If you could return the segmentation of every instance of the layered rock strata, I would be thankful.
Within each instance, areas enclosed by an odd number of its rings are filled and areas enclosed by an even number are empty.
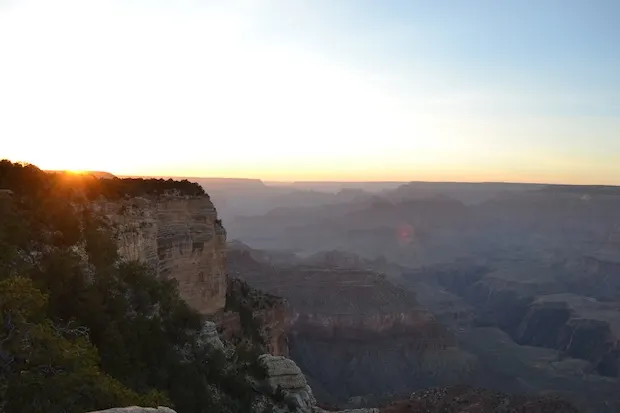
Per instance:
[[[617,378],[620,374],[620,303],[603,294],[597,294],[596,288],[614,294],[618,265],[585,258],[571,260],[565,265],[545,265],[538,263],[519,263],[487,271],[473,267],[447,265],[411,273],[404,276],[409,280],[433,283],[458,295],[476,310],[475,322],[481,326],[496,326],[507,332],[518,344],[556,349],[571,357],[589,361],[597,374]],[[589,289],[593,296],[580,295]]]
[[[266,371],[266,378],[262,384],[262,391],[272,396],[276,403],[275,410],[285,413],[326,413],[330,412],[337,413],[379,413],[379,409],[374,408],[364,409],[332,410],[328,411],[323,409],[317,405],[311,388],[301,370],[293,360],[280,356],[274,356],[267,354],[259,356],[259,362]]]
[[[212,318],[219,326],[225,340],[235,342],[243,341],[251,342],[252,346],[261,348],[264,352],[278,356],[289,356],[287,329],[290,318],[290,311],[287,301],[281,298],[256,289],[250,286],[245,282],[235,277],[229,277],[226,304],[224,311],[217,314]]]
[[[620,342],[620,303],[604,303],[592,298],[568,294],[554,294],[539,297],[532,302],[518,328],[516,338],[520,342],[538,346],[559,349],[576,358],[587,360],[596,368],[599,373],[608,376],[618,376],[619,370]]]
[[[420,308],[414,295],[390,283],[386,277],[369,270],[314,266],[297,264],[286,266],[257,261],[250,252],[232,250],[227,257],[231,273],[243,278],[252,286],[286,298],[291,308],[288,335],[291,356],[306,374],[319,401],[351,408],[369,405],[391,394],[407,395],[412,389],[446,383],[467,375],[472,369],[473,358],[457,349],[453,338],[430,313]]]
[[[125,260],[137,260],[148,264],[155,268],[159,276],[171,277],[177,280],[181,296],[194,308],[204,314],[213,314],[224,307],[226,292],[226,271],[225,264],[226,242],[226,233],[208,196],[191,197],[187,196],[162,196],[146,198],[133,198],[111,202],[99,202],[95,206],[110,219],[116,229],[119,255]]]
[[[381,413],[463,413],[467,412],[476,413],[579,413],[575,407],[568,403],[552,397],[526,396],[520,396],[461,386],[443,388],[434,388],[412,394],[409,400],[397,402],[381,409]]]
[[[311,412],[316,403],[312,390],[308,384],[304,375],[294,361],[282,356],[274,356],[267,354],[259,356],[259,364],[266,370],[266,378],[263,384],[267,393],[282,401],[290,410],[302,412]]]

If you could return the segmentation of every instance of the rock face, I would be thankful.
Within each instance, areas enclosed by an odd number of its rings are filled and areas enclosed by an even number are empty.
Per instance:
[[[620,347],[620,303],[601,303],[597,299],[570,294],[554,294],[539,297],[533,301],[519,327],[516,338],[519,342],[562,350],[572,357],[587,360],[596,368],[599,373],[608,376],[618,376]]]
[[[269,393],[283,399],[284,404],[288,406],[290,411],[307,412],[312,412],[316,402],[311,389],[306,380],[304,375],[294,361],[282,356],[274,356],[267,354],[259,356],[259,363],[265,369],[266,373],[265,383]]]
[[[616,277],[620,272],[620,255],[616,250],[618,241],[614,239],[612,244],[611,241],[595,254],[591,254],[571,257],[557,269],[562,276],[562,281],[568,285],[568,291],[581,295],[593,297],[603,301],[609,301],[618,300],[620,296],[620,277]],[[620,236],[614,234],[609,237],[615,238]]]
[[[357,254],[343,250],[332,250],[330,251],[322,251],[305,258],[301,262],[308,265],[337,268],[360,269],[371,270],[378,273],[384,274],[390,278],[394,278],[400,276],[404,269],[398,265],[388,262],[383,256],[372,259],[364,258]]]
[[[210,346],[215,349],[220,350],[224,350],[224,345],[219,336],[215,322],[206,321],[203,326],[202,332],[201,332],[205,342]]]
[[[461,297],[476,309],[476,322],[480,325],[496,326],[507,332],[518,344],[556,349],[572,357],[590,362],[598,374],[610,377],[618,377],[620,372],[620,302],[611,300],[607,293],[598,294],[597,289],[614,295],[616,276],[619,267],[614,264],[593,259],[573,259],[562,265],[544,265],[532,263],[515,263],[510,267],[489,270],[461,267],[458,271],[449,269],[449,265],[439,266],[425,275],[423,271],[413,272],[406,277],[418,280],[431,279],[442,287]],[[581,295],[585,291],[591,292],[592,296]]]
[[[294,361],[282,356],[275,356],[268,354],[264,354],[259,357],[259,362],[266,372],[266,378],[259,386],[262,393],[270,395],[275,402],[272,406],[274,411],[284,413],[379,413],[379,409],[372,408],[366,409],[359,409],[331,411],[324,410],[317,405],[312,390],[307,381],[303,373]]]
[[[251,341],[253,346],[261,346],[263,351],[273,355],[288,356],[289,352],[287,330],[290,318],[290,311],[287,301],[283,299],[256,289],[250,286],[246,282],[231,276],[228,281],[228,287],[225,311],[216,315],[214,319],[221,328],[224,339],[230,341]]]
[[[270,308],[262,310],[258,310],[256,315],[262,327],[263,334],[265,338],[267,346],[267,350],[270,354],[275,355],[289,356],[289,352],[287,332],[289,309],[287,304],[281,302]]]
[[[453,338],[430,313],[420,308],[413,294],[395,286],[383,276],[370,270],[300,265],[281,266],[256,261],[249,252],[232,250],[228,256],[229,270],[255,287],[286,298],[293,312],[287,329],[291,357],[307,375],[316,398],[323,403],[348,407],[372,406],[375,401],[395,394],[406,395],[413,389],[448,383],[468,374],[476,360],[456,348]]]
[[[492,263],[484,268],[456,262],[407,273],[402,277],[415,281],[415,285],[428,284],[429,296],[436,290],[446,289],[452,294],[456,308],[461,304],[470,306],[475,318],[468,324],[454,322],[452,328],[456,333],[460,348],[478,357],[479,372],[472,375],[474,379],[460,383],[507,392],[527,393],[552,391],[587,411],[600,412],[619,412],[620,399],[616,396],[620,369],[620,302],[608,300],[614,295],[617,272],[610,263],[589,259],[571,259],[568,263],[526,262],[516,258],[512,263]],[[592,298],[581,295],[588,292],[593,293]],[[606,294],[598,295],[605,290]]]
[[[218,219],[216,210],[208,196],[193,197],[183,196],[163,196],[156,198],[135,198],[112,202],[101,202],[96,205],[117,227],[118,250],[122,258],[129,260],[137,260],[152,265],[160,276],[175,278],[178,282],[181,296],[194,308],[204,314],[212,314],[224,307],[226,291],[226,271],[225,267],[226,233]]]

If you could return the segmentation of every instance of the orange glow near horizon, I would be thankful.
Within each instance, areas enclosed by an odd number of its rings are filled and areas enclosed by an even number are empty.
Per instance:
[[[619,184],[611,180],[612,176],[600,176],[596,180],[590,175],[582,175],[579,170],[572,174],[557,172],[551,167],[530,170],[517,170],[508,171],[497,168],[484,167],[472,168],[465,165],[446,165],[442,167],[431,165],[420,165],[416,168],[412,167],[407,170],[398,165],[387,168],[380,165],[373,165],[367,169],[350,165],[329,165],[330,168],[314,168],[302,165],[295,168],[282,165],[278,168],[262,168],[257,165],[252,168],[223,168],[175,167],[164,165],[159,169],[155,165],[129,166],[113,161],[98,161],[93,163],[91,168],[84,160],[76,161],[66,159],[66,163],[59,159],[49,160],[44,157],[26,160],[21,157],[10,160],[30,163],[44,170],[69,172],[76,175],[94,171],[107,172],[119,176],[129,176],[187,178],[234,178],[257,179],[264,181],[283,182],[306,181],[341,182],[383,182],[387,181],[400,182],[420,181],[437,182],[510,182],[564,184]]]

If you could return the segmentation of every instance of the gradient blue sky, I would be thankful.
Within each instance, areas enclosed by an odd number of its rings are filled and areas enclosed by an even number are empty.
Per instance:
[[[550,1],[278,0],[206,1],[32,1],[0,1],[0,157],[30,161],[46,168],[103,169],[122,174],[258,177],[271,180],[488,180],[620,184],[620,1]]]

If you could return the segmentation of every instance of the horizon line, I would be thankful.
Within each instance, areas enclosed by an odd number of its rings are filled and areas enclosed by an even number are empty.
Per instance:
[[[511,181],[466,181],[440,180],[436,181],[430,180],[383,180],[335,181],[299,180],[288,181],[282,180],[265,180],[261,178],[235,177],[209,176],[155,175],[125,174],[116,174],[102,170],[84,170],[80,173],[104,173],[121,178],[131,178],[180,179],[192,180],[197,179],[228,180],[251,181],[256,181],[268,186],[272,184],[291,185],[300,184],[402,184],[421,183],[438,184],[493,184],[514,185],[547,186],[599,187],[620,187],[620,184],[612,184],[590,183],[585,184],[573,183],[555,183]],[[71,170],[61,170],[41,169],[45,172],[71,172]]]
[[[421,180],[404,180],[400,181],[388,180],[384,181],[380,180],[340,181],[334,180],[321,181],[311,180],[306,181],[304,180],[284,181],[276,180],[265,180],[261,178],[233,177],[203,176],[184,176],[162,175],[119,175],[111,174],[119,177],[150,178],[163,179],[163,178],[192,180],[193,179],[210,179],[233,180],[258,181],[264,184],[286,184],[290,185],[297,184],[391,184],[428,183],[435,184],[496,184],[515,185],[548,186],[601,187],[620,187],[620,184],[609,184],[591,183],[585,184],[571,183],[524,182],[520,181],[453,181],[447,180],[443,181]]]

